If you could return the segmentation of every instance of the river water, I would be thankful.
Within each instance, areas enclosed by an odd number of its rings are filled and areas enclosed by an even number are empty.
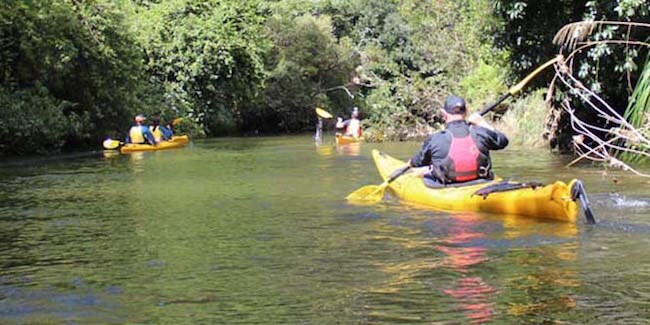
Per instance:
[[[571,224],[476,213],[441,213],[402,205],[388,194],[383,202],[370,206],[347,205],[344,197],[359,186],[382,183],[369,155],[373,147],[405,160],[419,148],[417,143],[362,144],[336,148],[330,135],[320,147],[307,136],[261,138],[226,138],[196,141],[184,149],[128,155],[101,152],[44,159],[6,160],[0,163],[0,323],[119,323],[183,324],[198,323],[332,324],[337,323],[514,323],[531,322],[604,323],[638,323],[650,320],[650,183],[621,172],[586,166],[565,168],[567,160],[540,149],[509,148],[492,156],[497,175],[547,182],[578,177],[585,181],[599,225]]]

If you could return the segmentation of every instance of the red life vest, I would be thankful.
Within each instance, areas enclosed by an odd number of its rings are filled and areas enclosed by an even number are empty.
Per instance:
[[[480,168],[481,154],[471,132],[463,137],[455,137],[451,134],[451,143],[447,157],[443,161],[443,165],[445,170],[446,178],[451,182],[464,182],[474,180],[480,178]]]

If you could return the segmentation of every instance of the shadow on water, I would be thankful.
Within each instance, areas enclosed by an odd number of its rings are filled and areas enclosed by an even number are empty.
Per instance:
[[[94,151],[91,151],[62,154],[47,156],[22,157],[8,158],[0,160],[0,168],[7,167],[19,167],[32,166],[42,164],[44,165],[58,162],[65,161],[95,157],[101,155],[105,152],[118,152],[115,150],[98,150]]]
[[[51,323],[53,319],[63,319],[73,323],[77,321],[105,323],[121,323],[126,320],[117,314],[121,308],[115,296],[122,292],[121,288],[109,286],[100,292],[96,292],[90,287],[84,284],[83,280],[76,278],[63,287],[50,287],[36,290],[29,288],[30,279],[22,278],[18,284],[7,283],[6,279],[0,285],[0,298],[3,302],[0,306],[0,313],[5,321],[12,321],[18,323]]]

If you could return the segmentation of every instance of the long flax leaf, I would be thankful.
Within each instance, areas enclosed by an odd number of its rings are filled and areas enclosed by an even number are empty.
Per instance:
[[[648,134],[648,127],[650,123],[647,117],[650,112],[650,55],[649,55],[644,65],[642,73],[632,94],[624,116],[635,128],[642,130],[642,132],[647,138]],[[643,156],[626,152],[620,156],[625,160],[631,162],[638,162],[643,160]],[[647,143],[640,143],[637,149],[644,151],[650,151]]]

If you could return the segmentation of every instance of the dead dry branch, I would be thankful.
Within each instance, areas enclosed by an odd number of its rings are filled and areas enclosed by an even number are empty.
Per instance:
[[[568,115],[574,134],[573,139],[573,148],[580,157],[569,163],[569,167],[584,159],[604,163],[606,167],[622,169],[644,177],[650,177],[650,174],[638,170],[622,159],[626,154],[641,158],[650,158],[650,119],[645,112],[645,123],[635,126],[623,116],[624,107],[614,107],[593,90],[585,86],[587,82],[578,78],[575,67],[580,65],[575,61],[583,59],[579,54],[593,47],[605,44],[626,50],[631,47],[650,48],[650,44],[642,40],[630,39],[630,29],[644,29],[650,32],[650,24],[627,22],[599,21],[586,21],[566,25],[555,36],[554,43],[560,46],[560,53],[565,59],[555,64],[555,75],[549,91],[551,93],[561,90],[564,94],[568,94],[552,114],[555,128],[561,112]],[[605,28],[627,28],[627,33],[620,35],[621,39],[589,40],[592,34]],[[586,110],[578,114],[577,110]],[[585,120],[584,116],[593,117]]]

